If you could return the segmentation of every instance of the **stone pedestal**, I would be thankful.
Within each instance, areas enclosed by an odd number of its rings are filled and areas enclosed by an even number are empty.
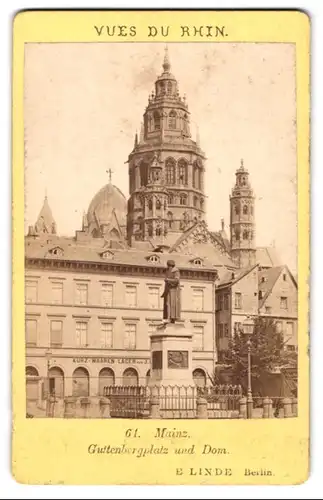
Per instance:
[[[151,346],[151,373],[149,383],[150,386],[194,386],[192,370],[192,332],[187,329],[182,323],[167,323],[157,326],[156,331],[150,336]]]

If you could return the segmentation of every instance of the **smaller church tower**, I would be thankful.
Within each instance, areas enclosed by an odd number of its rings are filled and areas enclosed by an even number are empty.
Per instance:
[[[230,197],[230,231],[231,253],[232,260],[241,268],[248,267],[256,263],[255,227],[254,218],[254,195],[249,180],[249,173],[245,168],[242,159],[240,167],[236,172],[236,182]]]
[[[57,235],[57,230],[56,223],[53,217],[48,201],[47,195],[46,193],[44,200],[43,205],[39,214],[36,222],[34,226],[29,227],[28,235],[32,236],[53,235]]]

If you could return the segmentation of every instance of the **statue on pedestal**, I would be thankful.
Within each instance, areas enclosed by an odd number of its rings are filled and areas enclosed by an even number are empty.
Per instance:
[[[173,260],[168,260],[165,281],[165,287],[162,296],[164,300],[163,313],[163,318],[164,322],[168,322],[173,323],[180,320],[181,310],[180,283],[180,273]]]

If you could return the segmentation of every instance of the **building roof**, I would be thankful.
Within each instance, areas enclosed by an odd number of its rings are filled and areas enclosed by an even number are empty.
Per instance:
[[[44,199],[43,205],[39,214],[35,225],[35,229],[37,233],[47,233],[51,234],[56,232],[56,224],[52,214],[52,212],[49,205],[47,195],[46,195]]]
[[[256,260],[260,267],[263,268],[267,268],[279,266],[281,265],[281,263],[277,255],[276,251],[274,247],[257,247],[256,250]]]
[[[101,263],[110,263],[140,266],[149,266],[166,267],[167,260],[172,259],[178,268],[204,271],[215,271],[216,267],[211,261],[206,258],[200,259],[199,264],[194,264],[194,260],[199,258],[198,256],[166,252],[155,252],[151,249],[138,249],[131,248],[121,249],[109,248],[101,243],[101,246],[96,241],[96,245],[89,243],[85,244],[77,243],[74,238],[55,237],[44,240],[27,237],[25,243],[25,254],[27,259],[53,259],[67,261]]]
[[[258,290],[262,292],[262,297],[259,302],[259,308],[261,308],[264,304],[270,294],[271,293],[276,282],[283,271],[287,272],[290,276],[296,288],[297,287],[297,283],[294,277],[290,271],[287,266],[283,265],[284,266],[279,266],[266,269],[259,271],[258,276]]]
[[[254,265],[249,267],[238,271],[226,271],[222,276],[222,278],[220,275],[220,280],[217,287],[218,288],[224,287],[231,286],[239,281],[257,267],[257,264]]]
[[[119,188],[110,182],[101,188],[94,196],[89,206],[87,214],[87,220],[88,224],[94,223],[98,226],[110,223],[114,211],[120,225],[126,225],[127,203],[126,198]]]

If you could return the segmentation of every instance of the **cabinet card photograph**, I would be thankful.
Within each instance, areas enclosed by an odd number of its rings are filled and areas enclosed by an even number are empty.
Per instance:
[[[14,187],[13,392],[14,396],[13,473],[19,482],[34,484],[244,484],[297,484],[306,480],[308,473],[308,354],[309,194],[309,129],[309,22],[305,14],[294,12],[159,12],[158,25],[153,11],[51,12],[24,12],[15,17],[13,101],[14,113],[13,179]]]

